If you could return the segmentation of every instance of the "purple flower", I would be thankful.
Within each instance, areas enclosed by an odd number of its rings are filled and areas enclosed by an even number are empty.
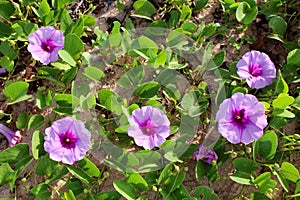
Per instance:
[[[45,141],[44,145],[45,151],[49,153],[51,159],[57,161],[61,161],[64,163],[71,165],[76,161],[80,160],[84,157],[91,146],[91,134],[85,127],[83,123],[79,120],[75,120],[70,117],[65,117],[65,118],[58,120],[53,123],[51,127],[48,127],[45,131],[46,135],[45,137]]]
[[[265,114],[265,109],[263,104],[259,102],[255,96],[249,94],[235,93],[230,99],[226,99],[222,102],[216,115],[216,119],[218,122],[218,130],[221,134],[224,137],[230,142],[234,144],[240,143],[248,144],[259,138],[263,135],[263,130],[267,125],[267,117]]]
[[[260,51],[252,51],[243,55],[242,59],[237,63],[237,73],[243,80],[244,78],[249,86],[249,87],[259,89],[271,84],[276,76],[276,71],[275,67],[273,63],[267,54],[259,52]]]
[[[194,151],[193,158],[195,158],[198,162],[198,160],[202,160],[207,163],[211,164],[213,160],[214,161],[217,161],[218,157],[216,153],[212,150],[208,149],[201,144],[200,144],[198,149],[195,153]]]
[[[0,68],[0,75],[6,73],[7,71],[7,69],[5,68]]]
[[[14,131],[5,126],[6,125],[0,124],[0,133],[2,133],[7,139],[9,143],[9,147],[11,147],[21,142],[21,141],[22,135],[21,137],[20,131]]]
[[[139,146],[143,146],[146,149],[153,149],[154,147],[158,147],[165,142],[166,138],[170,135],[170,123],[168,119],[164,113],[158,108],[154,108],[150,106],[145,106],[141,108],[133,111],[133,112],[129,119],[130,126],[128,130],[128,135],[134,138],[135,143]]]
[[[58,51],[62,49],[64,46],[64,37],[63,33],[59,30],[56,30],[54,27],[50,26],[49,26],[37,29],[34,33],[30,34],[28,40],[29,41],[28,50],[32,55],[34,59],[39,61],[45,65],[47,65],[51,62],[54,62],[58,60]]]

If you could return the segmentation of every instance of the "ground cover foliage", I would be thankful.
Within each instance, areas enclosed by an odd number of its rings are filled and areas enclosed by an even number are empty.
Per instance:
[[[206,0],[118,1],[25,0],[21,1],[0,1],[0,138],[1,142],[0,159],[0,188],[9,190],[4,199],[177,199],[300,199],[300,180],[298,156],[300,140],[299,130],[286,131],[287,127],[298,126],[300,111],[299,81],[300,59],[300,2],[287,0],[268,0],[264,1],[244,0],[228,0],[210,1]],[[97,16],[102,5],[114,6],[117,12],[127,13],[122,19],[110,18],[107,30],[102,30]],[[231,196],[225,196],[212,188],[216,181],[223,181],[225,186],[230,181],[241,185],[241,190]],[[208,15],[214,16],[212,21],[199,21],[197,17],[215,5],[220,5]],[[114,177],[112,169],[118,170],[122,175],[119,179],[112,180],[112,187],[106,187],[105,183]],[[231,165],[232,172],[224,175],[221,170],[226,163]],[[187,186],[185,180],[192,173],[194,184],[192,188]],[[200,185],[202,179],[209,180],[209,185]]]

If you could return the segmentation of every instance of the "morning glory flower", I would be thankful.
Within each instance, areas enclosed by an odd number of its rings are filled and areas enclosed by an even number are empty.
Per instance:
[[[166,138],[170,135],[170,123],[167,117],[163,112],[163,111],[158,108],[154,108],[150,106],[145,106],[141,108],[134,110],[132,114],[129,118],[129,122],[130,126],[128,130],[128,136],[133,137],[136,144],[145,148],[146,149],[153,149],[154,147],[158,147],[165,142]]]
[[[22,139],[20,132],[21,131],[14,131],[5,126],[6,125],[0,124],[0,133],[1,133],[5,136],[9,143],[9,147],[11,147],[21,142],[21,137]]]
[[[200,143],[198,150],[194,152],[193,157],[194,158],[198,161],[198,160],[202,160],[207,163],[211,164],[213,160],[214,161],[217,161],[218,157],[216,153],[213,150],[209,149],[208,149],[201,144]]]
[[[58,120],[53,123],[51,127],[48,127],[45,131],[46,134],[45,139],[44,147],[45,151],[49,153],[51,159],[57,161],[61,161],[66,164],[72,165],[76,161],[80,160],[84,157],[91,146],[91,134],[85,127],[83,123],[79,120],[75,120],[70,117],[65,117],[65,118]]]
[[[0,75],[6,73],[7,71],[7,69],[5,68],[1,68],[0,66]]]
[[[237,73],[243,80],[244,78],[249,86],[249,87],[259,89],[271,84],[276,76],[276,71],[274,63],[271,60],[267,54],[256,51],[252,51],[247,53],[243,55],[242,59],[238,62],[236,66],[237,68]]]
[[[28,40],[29,41],[28,50],[32,55],[34,59],[39,61],[45,65],[47,65],[51,62],[54,62],[58,60],[58,51],[62,49],[64,46],[64,36],[62,32],[63,31],[57,30],[51,26],[41,28],[37,29],[34,33],[30,34]]]
[[[225,139],[234,144],[241,143],[248,144],[259,138],[263,135],[263,130],[267,125],[267,117],[265,114],[265,109],[263,104],[257,100],[257,98],[251,94],[235,93],[230,99],[226,99],[222,102],[216,115],[216,119],[218,123],[218,130]]]

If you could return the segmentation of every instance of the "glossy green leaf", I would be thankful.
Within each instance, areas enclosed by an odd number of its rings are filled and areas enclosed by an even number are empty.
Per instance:
[[[64,61],[74,67],[76,66],[76,62],[70,54],[65,50],[59,50],[58,55],[59,53],[59,55],[62,59]]]
[[[288,192],[288,185],[287,181],[282,174],[283,173],[274,170],[273,172],[276,176],[279,181],[279,182],[283,188],[285,192]]]
[[[0,22],[0,38],[5,37],[9,37],[13,31],[10,26],[2,22]],[[1,11],[1,6],[0,9]]]
[[[138,0],[133,4],[133,8],[137,11],[139,15],[143,15],[149,17],[151,17],[155,12],[156,11],[154,5],[153,7],[152,3],[146,0]]]
[[[251,175],[248,173],[243,172],[241,171],[237,171],[237,172],[231,175],[230,174],[230,179],[240,184],[247,185],[251,185],[252,181]]]
[[[68,171],[73,175],[79,179],[87,185],[90,186],[92,186],[92,180],[89,175],[86,174],[85,171],[84,171],[81,169],[69,166],[67,166]]]
[[[285,33],[287,29],[287,24],[283,18],[279,16],[273,16],[275,17],[271,17],[269,23],[268,23],[271,28],[272,28],[274,33],[279,35],[284,36]]]
[[[282,93],[274,100],[273,100],[272,104],[274,108],[283,109],[284,109],[288,106],[292,104],[294,102],[294,98],[288,95],[289,94]]]
[[[45,156],[40,157],[36,165],[35,172],[37,175],[41,176],[45,175],[50,176],[51,174],[58,164],[56,161],[50,159],[49,154],[43,155]]]
[[[148,189],[148,185],[147,183],[141,175],[137,173],[131,173],[133,174],[128,174],[127,179],[128,183],[132,184],[134,187],[142,191],[146,191]]]
[[[262,137],[258,139],[255,143],[255,153],[259,155],[268,160],[269,160],[273,159],[276,153],[277,148],[278,144],[278,138],[276,134],[272,131],[266,131]]]
[[[113,190],[112,191],[102,192],[98,194],[93,198],[96,200],[120,200],[120,199],[122,196],[117,191]]]
[[[283,77],[281,72],[279,70],[278,74],[279,74],[278,76],[275,90],[276,94],[285,93],[287,94],[289,92],[289,88],[286,82]]]
[[[277,182],[276,181],[271,179],[271,173],[269,172],[264,172],[264,173],[259,175],[254,181],[253,179],[253,183],[258,185],[259,189],[259,192],[265,193],[266,192],[270,189],[273,189],[277,184]]]
[[[3,163],[5,164],[1,164],[0,167],[0,185],[3,185],[9,183],[9,181],[11,181],[13,174],[14,171],[11,168],[8,163]]]
[[[249,159],[245,158],[237,158],[233,160],[233,165],[236,170],[240,172],[244,172],[250,174],[258,169],[258,168],[257,164],[253,161]]]
[[[27,114],[23,112],[21,113],[20,113],[17,120],[16,125],[18,129],[22,129],[23,127],[23,129],[27,128],[27,126],[29,118]]]
[[[170,174],[166,182],[165,183],[166,188],[164,189],[169,193],[171,193],[178,188],[179,188],[183,181],[185,177],[185,173],[183,172],[178,172],[180,173]]]
[[[35,130],[42,126],[44,122],[44,117],[42,115],[36,114],[34,115],[32,115],[29,120],[28,123],[28,129],[32,129],[31,128]]]
[[[280,169],[280,173],[284,176],[284,178],[295,183],[298,181],[300,177],[298,169],[292,164],[288,162],[283,162]]]
[[[98,177],[100,176],[100,172],[96,165],[87,158],[85,156],[82,160],[78,161],[78,164],[81,169],[86,172],[89,176]]]
[[[26,95],[29,85],[28,83],[22,82],[14,82],[7,86],[4,90],[4,95],[12,101],[8,103],[9,105],[20,102],[21,101],[26,100],[32,97],[30,96],[32,95]]]
[[[116,190],[117,191],[124,197],[129,200],[135,200],[137,196],[136,197],[136,192],[133,186],[130,184],[125,180],[114,180],[113,185]]]
[[[15,12],[15,8],[13,4],[11,2],[7,1],[0,1],[0,17],[9,21],[10,20],[10,16]]]
[[[73,192],[72,191],[72,190],[67,191],[69,192],[64,192],[64,196],[65,200],[76,200],[76,198]]]
[[[61,81],[66,84],[67,83],[71,82],[75,77],[77,75],[78,69],[77,67],[72,67],[71,69],[67,70],[63,76],[62,75]]]
[[[205,8],[206,4],[207,6],[208,0],[195,0],[195,8],[194,6],[193,11],[199,11],[204,8]]]
[[[44,148],[44,135],[39,131],[34,131],[32,138],[32,154],[35,159],[39,159],[42,155],[43,154],[45,153]]]
[[[6,149],[1,152],[0,153],[0,163],[4,163],[15,164],[19,161],[25,158],[29,157],[29,145],[24,143],[21,143]]]
[[[30,195],[33,195],[34,196],[36,200],[43,200],[47,199],[51,196],[51,192],[48,189],[48,185],[44,183],[40,183],[42,184],[35,185],[32,189]]]
[[[238,21],[243,23],[247,25],[252,23],[252,22],[256,17],[257,13],[258,15],[258,10],[257,6],[251,7],[250,6],[246,1],[240,3],[236,11],[236,17]]]
[[[150,98],[158,94],[158,93],[160,89],[160,84],[156,82],[152,81],[153,82],[148,82],[143,84],[137,88],[134,92],[134,94],[138,94],[140,97],[145,98]]]
[[[104,72],[99,69],[98,68],[89,66],[89,67],[84,68],[84,72],[83,74],[90,79],[94,81],[99,81],[103,78],[104,78],[105,75]]]
[[[74,178],[70,180],[66,186],[67,189],[72,190],[72,192],[73,192],[75,196],[79,194],[83,193],[84,189],[84,188],[81,181],[79,180],[80,179]]]
[[[200,186],[196,187],[196,188],[194,192],[194,197],[198,198],[196,199],[206,200],[219,200],[219,198],[212,189],[206,186]]]

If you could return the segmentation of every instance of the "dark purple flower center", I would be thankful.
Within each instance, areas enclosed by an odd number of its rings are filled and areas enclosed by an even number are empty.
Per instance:
[[[249,68],[249,73],[254,77],[260,76],[262,71],[261,67],[257,64],[251,64]]]
[[[151,120],[149,119],[147,120],[141,124],[140,123],[140,127],[142,131],[145,135],[151,135],[154,131],[152,126],[151,125]]]
[[[42,42],[41,47],[43,50],[49,53],[51,53],[53,51],[54,47],[54,46],[51,41],[47,40],[48,41]]]
[[[75,147],[77,141],[77,137],[72,134],[73,133],[67,132],[66,133],[60,136],[60,140],[63,147],[66,148],[70,149]]]
[[[246,120],[245,111],[245,109],[240,109],[242,110],[235,111],[233,114],[233,121],[238,124],[242,124],[246,122],[247,118]]]

